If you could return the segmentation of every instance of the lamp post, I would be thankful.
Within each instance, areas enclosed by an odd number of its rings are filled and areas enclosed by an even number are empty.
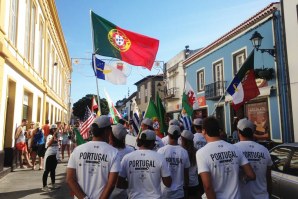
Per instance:
[[[254,48],[258,51],[262,51],[260,52],[262,53],[266,52],[272,56],[275,57],[275,50],[274,48],[270,49],[262,49],[258,48],[260,47],[262,43],[262,39],[264,38],[259,32],[255,31],[250,39]]]

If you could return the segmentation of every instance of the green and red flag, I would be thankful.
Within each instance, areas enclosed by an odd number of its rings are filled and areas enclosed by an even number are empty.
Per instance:
[[[198,109],[199,107],[197,97],[195,92],[188,81],[186,79],[185,84],[185,88],[182,97],[182,106],[185,111],[187,114],[187,115],[191,117],[194,109]]]
[[[152,120],[153,122],[153,127],[156,134],[158,136],[162,138],[163,136],[163,132],[162,134],[160,127],[161,129],[161,127],[160,123],[161,124],[160,120],[161,121],[158,114],[157,108],[153,100],[151,98],[150,100],[147,107],[146,111],[144,115],[144,118],[148,118]]]
[[[246,102],[258,96],[260,93],[255,80],[254,67],[254,50],[253,50],[243,64],[229,86],[227,90],[227,92],[231,95],[233,99],[233,103],[232,105],[235,111],[236,111]]]
[[[166,112],[162,103],[162,101],[158,93],[157,92],[156,99],[156,103],[157,111],[160,121],[160,129],[161,133],[165,134],[167,130],[167,126],[165,120],[166,116]]]
[[[159,40],[123,29],[103,18],[97,15],[91,11],[91,20],[93,31],[93,35],[94,53],[100,55],[117,58],[132,65],[144,67],[151,70],[158,50],[159,44]]]
[[[72,130],[75,132],[76,138],[76,143],[78,146],[85,143],[85,141],[80,133],[79,129],[76,127]]]

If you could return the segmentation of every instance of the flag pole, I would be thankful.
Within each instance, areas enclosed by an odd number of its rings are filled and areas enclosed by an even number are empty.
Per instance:
[[[95,74],[96,82],[97,92],[98,110],[97,114],[98,116],[101,115],[100,97],[99,94],[98,79],[96,75],[96,69],[94,65],[95,64],[95,54],[97,50],[95,52],[94,41],[94,33],[92,19],[91,14],[92,10],[90,8],[90,17],[91,21],[90,19],[92,29],[91,34],[93,46],[93,52],[94,52],[92,56],[93,62],[94,64],[93,63],[93,67]]]
[[[215,112],[217,107],[218,107],[218,105],[221,101],[223,97],[224,97],[226,92],[227,92],[227,90],[228,86],[225,91],[220,98],[216,104],[213,110],[211,115],[214,115]]]

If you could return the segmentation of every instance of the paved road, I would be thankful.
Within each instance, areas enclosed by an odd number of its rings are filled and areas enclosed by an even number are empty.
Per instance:
[[[67,163],[66,161],[58,164],[56,171],[56,184],[62,188],[54,190],[50,192],[44,192],[41,190],[42,186],[42,180],[43,170],[36,170],[34,171],[30,169],[17,169],[13,172],[11,172],[4,177],[0,179],[0,198],[7,199],[20,199],[18,198],[27,199],[51,199],[49,198],[58,199],[71,199],[70,193],[68,188],[65,182],[66,169]],[[49,174],[48,183],[51,182]]]

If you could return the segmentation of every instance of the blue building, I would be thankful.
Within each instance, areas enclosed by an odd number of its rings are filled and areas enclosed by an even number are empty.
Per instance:
[[[214,114],[219,120],[222,128],[229,136],[235,128],[233,124],[234,120],[247,117],[255,123],[257,131],[255,135],[260,140],[266,140],[270,139],[277,142],[281,142],[287,140],[288,135],[282,133],[288,129],[287,120],[285,113],[288,109],[285,103],[284,95],[285,89],[280,82],[282,77],[283,65],[283,56],[281,30],[280,3],[273,3],[262,10],[209,45],[203,48],[188,58],[183,62],[187,79],[195,90],[196,89],[199,99],[204,99],[205,103],[195,113],[195,115],[210,115]],[[236,113],[232,106],[232,97],[225,91],[229,85],[247,57],[255,49],[255,55],[254,62],[255,70],[257,76],[256,81],[260,91],[260,95],[244,104]],[[251,40],[252,36],[256,31],[262,35],[263,39],[258,51],[253,46]],[[272,49],[261,53],[261,49]]]

